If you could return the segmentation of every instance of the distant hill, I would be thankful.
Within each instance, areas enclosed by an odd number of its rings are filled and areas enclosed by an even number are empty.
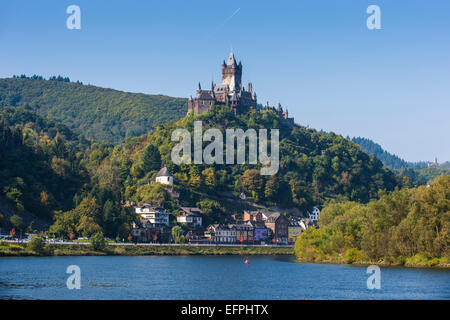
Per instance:
[[[57,77],[52,77],[50,81],[36,75],[30,78],[22,77],[0,79],[0,107],[9,107],[22,106],[50,119],[60,121],[70,128],[76,130],[89,138],[116,143],[122,142],[128,137],[138,136],[147,132],[159,124],[172,120],[178,120],[186,114],[187,106],[187,99],[170,97],[162,95],[152,95],[137,93],[131,93],[89,85],[85,85],[80,82],[70,82],[69,78]]]
[[[380,145],[369,139],[360,137],[353,137],[351,140],[360,146],[363,151],[369,154],[373,154],[382,162],[384,166],[391,169],[395,172],[406,176],[418,184],[424,184],[438,177],[438,176],[450,174],[450,164],[448,161],[439,165],[428,167],[428,163],[423,161],[419,162],[408,162],[400,158],[399,157],[384,150]]]
[[[360,137],[354,137],[350,140],[359,145],[363,151],[370,154],[374,154],[385,166],[391,169],[396,169],[409,168],[415,165],[415,164],[406,161],[394,154],[392,154],[383,149],[380,145],[369,139]]]

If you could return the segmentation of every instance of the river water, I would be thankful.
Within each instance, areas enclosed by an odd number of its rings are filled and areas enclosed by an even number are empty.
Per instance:
[[[292,257],[280,256],[249,256],[249,264],[244,264],[244,256],[112,256],[100,257],[0,257],[0,299],[7,299],[297,299],[450,299],[450,270],[402,268],[381,268],[381,289],[368,290],[366,282],[369,276],[366,272],[366,267],[355,266],[297,263]],[[81,273],[81,288],[69,290],[66,284],[68,276],[66,270],[69,265],[79,266]]]

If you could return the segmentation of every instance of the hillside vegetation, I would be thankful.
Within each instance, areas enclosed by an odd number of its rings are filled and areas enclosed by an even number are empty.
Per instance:
[[[429,265],[450,263],[450,175],[443,175],[427,186],[397,190],[389,194],[382,192],[379,200],[373,200],[366,204],[351,202],[336,203],[330,204],[322,210],[319,223],[319,229],[311,228],[306,230],[297,240],[295,247],[296,254],[301,260],[318,261],[343,261],[348,263],[359,262],[379,262],[403,264],[412,263],[424,263]]]
[[[73,197],[89,180],[88,174],[81,164],[85,151],[91,146],[91,142],[81,136],[74,133],[64,125],[41,117],[26,109],[17,107],[0,109],[0,196],[9,202],[17,216],[13,225],[19,229],[32,223],[34,219],[51,221],[54,210],[67,210],[73,206]],[[9,226],[9,220],[5,212],[0,212],[0,226]]]
[[[162,95],[152,95],[137,93],[130,93],[83,84],[79,82],[70,82],[68,78],[55,77],[50,80],[45,80],[37,76],[31,78],[21,77],[0,79],[0,107],[7,107],[22,106],[50,119],[59,121],[90,138],[114,143],[123,142],[125,138],[143,134],[154,128],[154,126],[171,120],[177,120],[185,115],[187,108],[187,98],[175,98]]]
[[[363,151],[369,154],[373,154],[387,167],[391,169],[398,169],[409,168],[416,165],[421,167],[426,166],[426,163],[420,163],[416,164],[408,162],[395,155],[390,153],[383,149],[380,145],[369,139],[365,138],[357,137],[353,137],[351,140],[362,148]]]
[[[416,185],[422,185],[442,175],[450,175],[450,163],[446,162],[438,165],[429,167],[426,162],[408,162],[402,159],[397,156],[386,151],[378,144],[367,138],[355,137],[351,139],[351,140],[360,146],[363,151],[369,154],[374,154],[382,162],[384,166],[392,170],[397,173],[407,177],[411,180],[415,182]]]
[[[66,126],[42,116],[44,107],[32,104],[46,96],[36,94],[36,99],[12,98],[9,90],[7,104],[26,105],[0,108],[2,154],[0,172],[2,194],[15,208],[18,216],[29,212],[54,222],[49,231],[58,236],[67,238],[71,234],[79,236],[89,236],[101,232],[110,237],[125,239],[130,235],[130,222],[135,218],[131,208],[122,205],[127,201],[163,205],[176,214],[178,206],[199,206],[205,214],[204,223],[230,222],[253,202],[264,205],[288,209],[296,208],[305,213],[313,206],[325,204],[331,201],[355,201],[364,203],[378,197],[380,190],[392,191],[396,188],[408,184],[408,180],[392,173],[373,155],[367,155],[355,144],[339,135],[322,132],[286,122],[272,111],[250,110],[236,116],[228,106],[213,106],[212,111],[195,117],[191,114],[177,121],[170,121],[141,136],[128,138],[123,144],[97,143],[86,139]],[[186,128],[192,133],[195,119],[203,121],[203,130],[216,127],[224,133],[226,128],[256,129],[280,129],[280,169],[276,175],[264,176],[260,174],[260,165],[217,165],[174,165],[170,158],[172,149],[177,142],[171,142],[171,133],[178,128]],[[67,86],[79,87],[80,91],[91,90],[98,92],[98,88],[68,82],[68,80],[10,79],[11,83],[24,86],[23,92],[31,92],[30,86],[35,89],[42,84],[71,91]],[[164,163],[175,176],[174,190],[153,182],[157,173]],[[246,194],[246,202],[239,199],[240,193]],[[79,97],[83,105],[87,105],[83,97]],[[9,226],[14,225],[12,221],[3,222]]]
[[[341,136],[331,133],[318,132],[298,125],[288,125],[273,112],[261,112],[254,110],[235,116],[230,108],[215,106],[211,112],[195,117],[191,115],[177,122],[171,122],[158,126],[156,130],[144,136],[128,139],[124,145],[115,147],[112,153],[104,158],[96,172],[114,172],[116,176],[103,184],[109,187],[114,185],[125,199],[138,202],[163,203],[170,207],[173,199],[160,184],[151,184],[162,163],[166,164],[175,177],[177,191],[180,195],[179,201],[184,205],[195,205],[206,198],[208,194],[216,195],[225,194],[237,197],[242,191],[247,196],[247,200],[286,208],[295,207],[305,210],[309,209],[314,205],[321,204],[331,199],[339,199],[366,202],[377,196],[379,190],[392,190],[403,183],[401,179],[388,170],[383,168],[382,163],[374,156],[367,155],[357,146]],[[213,127],[225,132],[225,128],[241,128],[245,131],[249,128],[280,128],[280,170],[275,176],[261,176],[258,165],[216,165],[174,165],[170,158],[171,151],[176,142],[171,142],[171,133],[177,128],[185,128],[192,132],[194,120],[203,120],[203,130]]]

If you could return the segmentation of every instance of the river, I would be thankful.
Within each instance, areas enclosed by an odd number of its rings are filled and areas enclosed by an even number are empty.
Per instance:
[[[297,263],[292,257],[278,256],[249,256],[249,264],[244,264],[245,257],[235,256],[94,256],[90,257],[0,257],[0,299],[7,299],[297,299],[450,299],[450,270],[381,267],[381,289],[368,290],[366,282],[370,275],[366,273],[366,267],[356,266]],[[78,265],[81,271],[81,288],[69,290],[66,285],[67,277],[66,270],[69,265]]]

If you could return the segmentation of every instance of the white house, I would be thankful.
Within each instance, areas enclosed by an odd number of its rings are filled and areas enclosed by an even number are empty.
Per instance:
[[[136,213],[140,215],[141,219],[145,219],[150,221],[150,223],[155,224],[156,226],[167,225],[165,226],[170,226],[169,218],[170,212],[167,210],[161,207],[157,206],[152,206],[148,204],[144,204],[143,206],[135,207]]]
[[[202,216],[203,212],[199,209],[198,208],[186,207],[180,207],[179,212],[179,214],[177,218],[177,222],[181,223],[185,223],[190,225],[194,227],[201,226],[202,226]]]
[[[159,183],[169,185],[173,185],[173,177],[165,165],[158,173],[156,177],[156,182]]]
[[[318,207],[314,207],[312,211],[312,212],[309,213],[309,219],[310,219],[315,222],[319,220],[320,211]]]

